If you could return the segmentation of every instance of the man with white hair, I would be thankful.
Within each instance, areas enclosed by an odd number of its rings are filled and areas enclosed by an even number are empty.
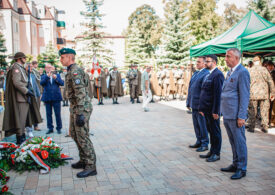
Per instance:
[[[53,133],[54,125],[53,127],[52,114],[52,109],[54,109],[57,127],[56,125],[57,134],[61,134],[62,125],[61,116],[61,105],[62,97],[60,87],[64,85],[64,82],[56,71],[54,71],[54,67],[49,64],[46,64],[45,68],[46,72],[41,78],[41,82],[40,83],[43,88],[44,88],[42,97],[41,101],[44,101],[46,109],[47,121],[47,126],[48,130],[46,134],[47,134]]]
[[[240,179],[246,176],[247,162],[247,149],[245,133],[245,121],[247,117],[247,111],[249,102],[250,90],[250,76],[248,70],[241,64],[240,60],[241,56],[241,52],[236,48],[232,48],[227,50],[225,58],[226,63],[230,70],[227,74],[225,81],[222,88],[221,101],[221,112],[223,116],[224,121],[224,125],[226,129],[228,135],[232,150],[233,154],[233,163],[229,166],[225,168],[221,168],[221,171],[228,172],[234,172],[230,179]]]

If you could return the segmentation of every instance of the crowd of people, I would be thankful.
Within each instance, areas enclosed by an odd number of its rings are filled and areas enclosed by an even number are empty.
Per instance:
[[[16,142],[21,145],[26,139],[25,131],[28,137],[33,137],[33,130],[40,131],[38,124],[42,122],[40,111],[40,105],[43,100],[46,109],[47,129],[46,135],[54,132],[54,128],[52,116],[54,110],[56,122],[56,130],[59,135],[62,131],[61,108],[61,102],[67,107],[70,100],[70,123],[69,132],[81,151],[79,162],[72,165],[73,168],[84,168],[84,172],[80,173],[79,177],[84,177],[96,174],[95,161],[95,153],[88,134],[89,128],[88,122],[92,111],[92,99],[96,98],[99,105],[103,105],[104,98],[111,98],[114,104],[119,104],[118,98],[129,92],[131,104],[141,103],[140,96],[143,102],[142,107],[145,112],[149,111],[148,102],[154,102],[153,96],[159,96],[159,100],[170,101],[171,99],[186,100],[186,106],[191,111],[196,138],[195,144],[189,146],[199,152],[207,151],[210,142],[210,152],[199,156],[208,162],[214,162],[220,159],[222,140],[220,124],[220,118],[222,117],[232,147],[233,157],[233,163],[228,167],[220,169],[222,171],[235,172],[230,179],[240,179],[246,175],[247,155],[245,132],[245,126],[249,132],[254,132],[256,124],[256,119],[260,119],[261,130],[266,133],[269,127],[275,125],[275,109],[274,96],[275,69],[273,61],[263,61],[258,55],[246,67],[241,64],[241,52],[235,48],[229,49],[226,54],[225,59],[229,72],[225,73],[222,68],[217,66],[218,58],[214,55],[202,56],[197,58],[196,65],[196,72],[192,65],[186,66],[173,66],[165,65],[156,70],[150,65],[141,68],[136,64],[132,64],[125,76],[114,65],[111,69],[100,67],[83,69],[75,64],[75,51],[65,47],[59,51],[60,61],[64,68],[59,72],[50,64],[45,64],[45,70],[38,68],[38,62],[27,63],[25,54],[21,52],[16,53],[13,58],[15,62],[7,72],[0,71],[0,86],[5,92],[5,108],[3,126],[6,137],[16,133]],[[128,83],[128,91],[125,91],[125,78]]]

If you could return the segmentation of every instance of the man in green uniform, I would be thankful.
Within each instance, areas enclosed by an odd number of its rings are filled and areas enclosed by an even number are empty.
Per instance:
[[[75,56],[76,54],[74,50],[69,48],[62,48],[59,52],[60,57],[60,61],[62,65],[67,67],[66,82],[67,97],[70,102],[70,121],[71,135],[74,140],[75,141],[79,151],[80,160],[76,163],[72,164],[72,168],[79,169],[85,169],[77,174],[77,177],[82,178],[95,175],[97,174],[96,167],[96,155],[94,150],[93,145],[89,137],[89,122],[90,116],[92,112],[92,107],[91,100],[89,96],[89,80],[85,73],[75,62]]]

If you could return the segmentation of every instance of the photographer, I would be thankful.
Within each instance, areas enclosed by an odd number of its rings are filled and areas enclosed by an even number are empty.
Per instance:
[[[52,114],[52,108],[54,109],[56,121],[56,129],[58,134],[61,134],[62,125],[61,116],[61,104],[62,98],[60,88],[60,86],[64,86],[64,82],[61,78],[59,74],[56,72],[54,67],[49,64],[48,63],[45,67],[46,74],[42,75],[40,83],[44,90],[43,91],[42,99],[40,100],[44,101],[46,107],[47,125],[48,130],[46,134],[48,134],[53,133],[54,125],[53,127]]]

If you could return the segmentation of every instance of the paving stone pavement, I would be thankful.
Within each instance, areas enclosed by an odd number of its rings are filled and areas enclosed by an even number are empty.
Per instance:
[[[192,149],[188,148],[188,144],[193,144],[195,140],[191,117],[186,111],[158,103],[150,104],[150,112],[143,112],[140,104],[130,104],[129,98],[119,99],[120,105],[112,105],[110,100],[105,101],[105,106],[94,105],[94,110],[90,121],[91,133],[95,135],[90,137],[94,145],[97,157],[97,176],[80,179],[76,177],[77,170],[71,168],[71,163],[78,161],[78,152],[75,144],[71,138],[65,138],[65,132],[68,128],[69,116],[68,107],[62,107],[63,132],[60,136],[55,132],[51,136],[63,148],[63,152],[75,158],[66,165],[53,170],[48,174],[42,175],[37,172],[27,172],[20,174],[10,171],[11,179],[8,184],[12,193],[17,194],[50,194],[57,195],[62,194],[116,195],[127,195],[138,194],[142,195],[153,194],[228,194],[275,194],[275,136],[262,133],[246,133],[248,146],[248,170],[246,178],[236,181],[230,180],[231,174],[220,172],[220,168],[230,165],[232,158],[232,154],[227,135],[222,125],[223,140],[222,145],[221,160],[214,163],[209,163],[198,157],[199,153]],[[43,132],[34,132],[35,135],[45,135],[46,129],[46,119],[40,126]],[[42,105],[41,112],[45,120],[45,109]]]

